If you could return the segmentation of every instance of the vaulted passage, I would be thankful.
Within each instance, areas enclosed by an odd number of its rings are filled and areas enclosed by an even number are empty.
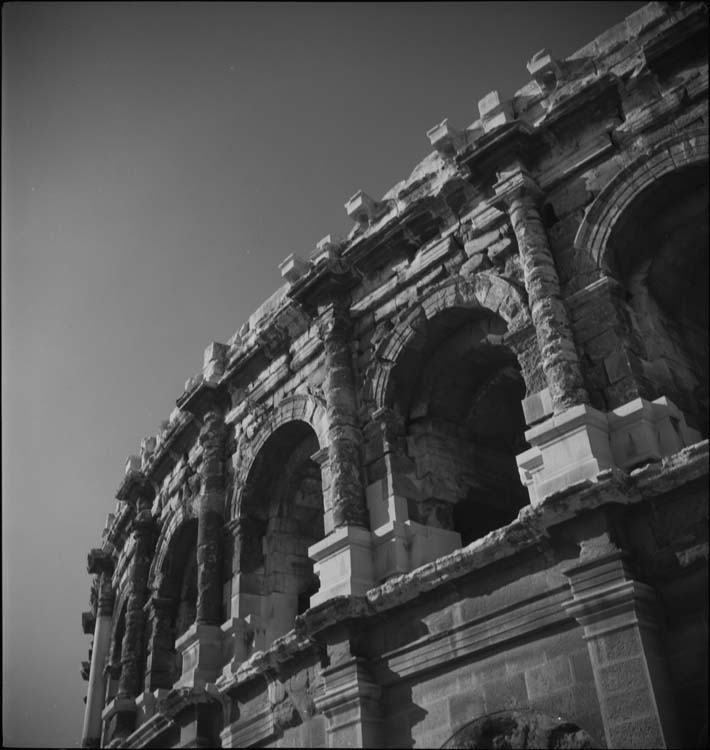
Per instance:
[[[654,396],[666,395],[684,411],[689,423],[707,436],[708,384],[708,184],[707,163],[684,168],[663,177],[638,196],[616,225],[608,241],[616,271],[625,288],[643,374],[648,382],[654,384]]]
[[[417,490],[417,500],[410,502],[409,517],[424,524],[459,531],[464,545],[513,520],[520,508],[528,502],[527,493],[520,483],[515,456],[526,448],[524,437],[525,424],[520,403],[526,392],[516,357],[502,341],[506,328],[501,318],[474,310],[452,309],[442,313],[426,324],[404,350],[393,372],[394,390],[397,408],[406,420],[406,454],[413,464],[410,477]]]
[[[312,428],[304,422],[295,421],[279,427],[265,443],[254,462],[245,487],[242,504],[242,516],[245,525],[240,553],[239,593],[253,604],[249,607],[255,615],[257,648],[261,639],[267,644],[292,629],[295,616],[308,608],[311,596],[319,589],[319,582],[313,571],[313,564],[308,555],[308,547],[324,537],[323,512],[323,498],[320,467],[310,457],[319,450],[318,440]]]

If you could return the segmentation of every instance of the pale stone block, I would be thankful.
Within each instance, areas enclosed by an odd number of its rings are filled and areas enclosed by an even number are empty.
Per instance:
[[[375,219],[380,207],[380,204],[363,191],[359,189],[345,204],[346,213],[352,219],[360,224],[366,224],[370,223]]]
[[[548,93],[557,87],[562,78],[562,71],[559,62],[551,56],[547,49],[542,49],[534,54],[531,60],[528,62],[526,67],[535,80],[539,88],[542,93]]]
[[[457,144],[461,137],[461,133],[457,130],[448,124],[448,120],[446,119],[426,132],[432,146],[439,153],[446,156],[452,156],[456,151]]]
[[[331,260],[337,260],[340,255],[340,251],[343,243],[341,238],[329,234],[324,237],[316,244],[316,249],[311,253],[310,260],[314,263],[324,259]]]
[[[305,275],[309,269],[309,263],[298,256],[292,254],[279,264],[279,268],[281,275],[289,284],[293,284]]]
[[[373,532],[373,560],[375,581],[381,582],[394,575],[409,572],[410,566],[408,545],[409,537],[407,529],[404,522],[390,521]]]
[[[514,119],[511,101],[501,101],[498,91],[492,91],[480,100],[478,104],[479,111],[484,132],[488,132]]]
[[[409,540],[410,570],[414,569],[448,554],[453,551],[461,548],[462,542],[460,534],[454,531],[425,525],[410,520],[405,523],[408,532]]]
[[[539,449],[539,457],[532,451],[527,451],[517,459],[522,478],[528,487],[532,502],[536,503],[581,481],[595,479],[600,472],[611,467],[613,463],[609,440],[606,414],[586,405],[579,405],[551,418],[527,431],[525,437],[532,447]]]
[[[525,419],[527,425],[531,426],[539,422],[553,414],[553,406],[549,388],[545,387],[543,390],[529,396],[522,400],[522,406]]]
[[[651,402],[641,398],[635,399],[613,410],[608,416],[611,435],[610,440],[615,462],[620,467],[628,470],[641,464],[659,460],[663,457],[677,452],[683,448],[700,440],[700,434],[687,426],[682,412],[668,398],[662,397]]]
[[[203,376],[205,380],[210,381],[218,380],[223,375],[225,368],[228,348],[227,345],[217,342],[211,342],[205,350],[203,357]]]
[[[242,662],[249,656],[249,647],[253,637],[253,630],[250,624],[245,619],[233,617],[224,622],[221,626],[222,636],[222,661],[225,665],[222,671],[223,675],[228,676],[234,673]]]
[[[139,456],[133,454],[128,456],[125,467],[125,476],[132,472],[141,472],[141,460]]]
[[[135,698],[136,710],[136,727],[140,726],[153,716],[157,707],[157,700],[155,695],[150,692],[143,692]]]
[[[176,649],[182,656],[182,674],[174,687],[178,688],[202,688],[208,682],[214,682],[222,669],[222,633],[219,626],[194,623],[176,642]]]
[[[373,586],[372,543],[371,533],[364,528],[349,525],[337,528],[322,540],[311,546],[308,551],[309,556],[314,562],[314,570],[321,583],[320,589],[311,599],[311,607],[319,604],[335,596],[344,595],[363,595]]]

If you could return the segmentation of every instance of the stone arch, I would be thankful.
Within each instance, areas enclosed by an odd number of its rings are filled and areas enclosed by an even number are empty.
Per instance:
[[[610,180],[588,208],[581,222],[574,240],[575,252],[591,259],[598,268],[608,272],[610,268],[608,242],[615,225],[636,197],[660,178],[683,167],[696,165],[708,160],[709,146],[708,134],[704,131],[697,130],[678,134],[654,144],[649,150],[632,161]]]
[[[421,301],[411,308],[377,348],[375,365],[366,384],[366,399],[373,403],[375,408],[384,408],[387,404],[390,389],[391,371],[399,356],[426,323],[441,313],[454,308],[481,309],[500,316],[507,326],[508,333],[520,331],[531,324],[526,296],[519,288],[509,281],[493,273],[482,272],[469,279],[458,276],[450,278],[433,288]]]
[[[156,547],[156,551],[151,564],[149,575],[149,589],[158,594],[162,585],[161,578],[165,572],[166,558],[174,539],[184,524],[196,519],[192,502],[180,504],[176,510],[170,514],[169,519],[163,525]]]
[[[530,747],[538,750],[562,748],[581,749],[601,747],[584,729],[573,722],[535,710],[524,709],[500,711],[482,716],[465,725],[453,734],[442,746],[442,750],[455,750],[504,747],[514,750],[525,750]]]
[[[618,307],[626,349],[626,371],[632,375],[639,394],[651,401],[664,395],[682,410],[690,426],[707,435],[708,373],[708,231],[707,215],[708,193],[708,134],[696,132],[678,134],[661,141],[633,161],[610,181],[590,207],[578,231],[575,244],[579,265],[593,266],[592,273],[609,275],[618,283]],[[605,393],[610,406],[619,406],[628,391],[613,382]],[[615,373],[617,383],[623,374]]]
[[[192,625],[196,619],[197,596],[197,521],[190,502],[183,502],[164,525],[150,571],[149,584],[152,595],[149,620],[146,624],[146,689],[150,691],[158,688],[169,689],[180,675],[182,664],[180,655],[176,650],[176,642]]]
[[[238,462],[239,481],[235,483],[232,513],[235,529],[232,588],[232,616],[249,617],[252,624],[253,648],[267,649],[274,640],[292,629],[295,616],[310,606],[310,598],[319,589],[319,582],[308,554],[310,547],[325,537],[326,513],[325,491],[330,482],[327,458],[320,460],[321,452],[328,444],[328,424],[325,406],[318,397],[311,394],[295,394],[283,400],[275,409],[257,416],[257,429],[252,424],[241,435]]]
[[[530,385],[530,374],[539,364],[540,356],[527,356],[521,342],[531,351],[537,344],[525,297],[515,285],[495,274],[483,272],[471,278],[453,277],[433,288],[420,302],[403,314],[388,335],[376,345],[374,358],[364,388],[374,420],[388,419],[389,458],[385,455],[384,443],[372,442],[365,470],[370,484],[379,480],[385,465],[393,493],[410,523],[437,528],[452,543],[465,545],[510,522],[530,499],[521,482],[514,456],[527,449],[522,401]]]
[[[312,428],[316,435],[320,448],[328,446],[328,420],[324,402],[320,399],[310,394],[297,393],[285,398],[278,406],[263,417],[261,422],[250,439],[247,434],[242,436],[238,446],[238,473],[242,481],[235,482],[230,512],[232,518],[237,518],[244,489],[244,482],[261,450],[269,438],[282,426],[290,422],[304,422]]]

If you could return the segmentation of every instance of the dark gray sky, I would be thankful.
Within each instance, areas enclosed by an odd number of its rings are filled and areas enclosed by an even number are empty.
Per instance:
[[[88,607],[87,551],[99,542],[106,515],[113,510],[125,459],[170,413],[186,379],[200,370],[203,350],[213,340],[226,341],[260,303],[281,284],[277,264],[291,252],[307,257],[321,236],[350,231],[343,204],[360,187],[377,199],[430,151],[426,131],[444,118],[462,128],[478,118],[477,101],[494,88],[507,97],[530,79],[524,64],[543,46],[563,58],[642,5],[638,2],[350,4],[16,3],[3,6],[2,253],[3,741],[10,745],[79,746],[86,686],[78,673],[91,639],[81,633],[80,612]]]

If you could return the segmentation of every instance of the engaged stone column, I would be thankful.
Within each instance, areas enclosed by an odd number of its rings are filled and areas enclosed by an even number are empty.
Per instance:
[[[587,403],[589,399],[584,384],[578,358],[565,307],[560,297],[559,282],[556,269],[538,207],[541,191],[530,176],[519,168],[495,185],[495,190],[505,205],[516,237],[524,271],[524,279],[542,360],[542,365],[548,385],[554,411],[558,413],[573,405]]]
[[[224,525],[226,437],[227,431],[222,413],[211,409],[205,414],[199,440],[203,450],[202,461],[200,468],[201,492],[198,500],[197,569],[197,603],[196,622],[177,640],[176,647],[182,654],[182,675],[176,684],[178,688],[200,688],[216,679],[223,665],[222,652],[222,602],[223,592],[222,549]]]
[[[347,308],[343,303],[336,301],[321,310],[318,326],[324,347],[326,369],[324,387],[329,426],[327,451],[319,451],[316,457],[328,482],[324,481],[325,525],[326,537],[309,548],[309,556],[314,562],[314,570],[321,583],[319,591],[311,597],[310,604],[314,606],[335,596],[364,594],[373,584],[372,544],[362,478],[361,455],[362,438],[358,422],[356,395],[350,344],[350,322]]]
[[[148,576],[151,563],[155,538],[155,523],[151,515],[152,493],[148,494],[148,487],[145,483],[138,499],[136,516],[133,522],[134,549],[130,580],[130,592],[126,608],[125,633],[122,644],[121,671],[117,695],[117,699],[133,699],[141,692],[141,679],[143,667],[145,620],[144,608],[148,594]]]
[[[175,679],[174,670],[175,657],[173,651],[174,638],[172,626],[172,619],[174,603],[170,598],[154,596],[146,603],[145,610],[150,626],[150,630],[146,668],[145,691],[152,692],[158,689],[170,689]]]
[[[324,387],[329,424],[329,436],[330,442],[329,461],[333,518],[333,524],[335,528],[345,525],[355,525],[367,528],[368,522],[361,471],[361,435],[359,427],[350,343],[351,326],[347,309],[342,303],[336,302],[326,308],[319,318],[319,330],[324,345],[326,370]]]
[[[105,698],[106,686],[104,674],[104,668],[109,649],[114,600],[114,593],[111,580],[114,564],[111,555],[96,548],[88,556],[88,573],[98,576],[98,601],[85,712],[82,736],[82,748],[100,747],[102,723],[101,714]]]
[[[581,563],[566,572],[570,580],[573,597],[565,606],[567,612],[583,626],[592,664],[608,748],[659,748],[678,747],[675,712],[668,671],[665,663],[655,596],[651,587],[634,580],[631,574],[627,554],[609,544],[582,550]]]
[[[199,499],[198,514],[197,563],[198,569],[197,624],[218,625],[222,623],[222,539],[224,523],[226,427],[222,415],[214,410],[205,415],[204,424],[199,437],[203,450],[202,462],[200,470],[202,492]]]

